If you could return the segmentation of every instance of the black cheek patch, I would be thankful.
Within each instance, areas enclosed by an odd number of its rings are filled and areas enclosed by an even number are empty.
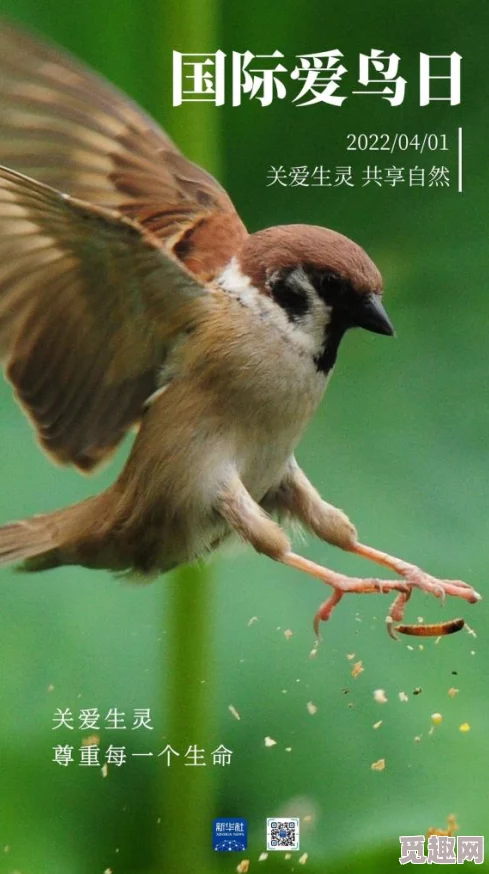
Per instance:
[[[286,313],[289,321],[295,322],[308,313],[310,309],[310,305],[305,291],[290,282],[287,278],[275,281],[271,289],[272,294],[275,301]]]
[[[349,325],[344,319],[333,310],[331,320],[326,327],[324,345],[322,352],[314,358],[314,362],[318,371],[326,374],[334,367],[337,357],[339,347],[342,339]]]

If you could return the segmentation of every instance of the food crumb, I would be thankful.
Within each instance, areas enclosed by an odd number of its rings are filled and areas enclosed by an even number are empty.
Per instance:
[[[415,736],[414,738],[414,742],[416,743],[420,743],[421,741],[421,736]]]
[[[351,654],[347,654],[346,657],[349,661],[352,661],[355,657],[355,653],[349,653]]]
[[[441,829],[433,827],[430,827],[427,833],[428,838],[433,835],[442,836],[453,836],[460,828],[454,814],[447,815],[447,826],[445,829]]]
[[[371,764],[371,770],[376,771],[382,771],[384,770],[386,766],[385,760],[386,759],[382,758]]]
[[[409,700],[408,696],[404,691],[400,691],[398,695],[400,701],[403,702],[408,702]]]
[[[307,706],[308,713],[311,715],[315,715],[316,714],[318,709],[316,705],[312,702],[308,702],[306,706]]]
[[[82,738],[81,742],[81,746],[84,747],[91,746],[95,746],[99,744],[100,740],[100,735],[90,735]]]
[[[422,688],[420,687],[415,687],[413,690],[413,695],[417,696],[418,695],[422,693]]]
[[[442,723],[443,719],[443,717],[441,713],[436,712],[431,714],[431,721],[432,721],[434,725],[438,725]]]
[[[469,723],[467,722],[463,723],[459,726],[459,730],[463,733],[466,733],[470,731],[471,727]]]
[[[259,857],[258,860],[259,862],[267,860],[268,856],[268,852],[262,852]]]
[[[284,635],[286,639],[290,639],[293,635],[293,631],[291,629],[287,629],[284,631]]]
[[[277,741],[273,739],[269,736],[266,736],[264,742],[266,747],[271,747],[277,744]]]
[[[239,721],[241,718],[239,713],[235,707],[231,704],[227,707],[229,711],[235,719]]]
[[[308,857],[308,853],[303,853],[299,859],[298,862],[299,864],[304,865],[306,864]]]
[[[292,854],[290,853],[285,853],[284,858],[286,860],[290,860],[292,858]]]
[[[286,747],[285,750],[286,752],[290,752],[292,751],[292,747],[288,746],[290,747]]]
[[[373,728],[376,729],[377,729],[381,726],[383,721],[381,719],[373,724]]]
[[[378,703],[386,703],[388,700],[385,690],[381,689],[376,689],[373,693],[374,700]]]
[[[364,670],[362,659],[358,661],[353,664],[353,665],[351,673],[352,677],[355,678],[359,676]]]
[[[101,768],[101,772],[103,777],[106,778],[108,775],[108,764],[106,761]]]
[[[454,687],[450,687],[448,691],[448,693],[449,697],[453,698],[459,693],[459,689]]]
[[[250,618],[247,624],[250,626],[256,622],[259,621],[258,618],[258,616],[254,616]]]
[[[245,874],[249,871],[250,861],[246,859],[240,862],[236,868],[237,874]]]

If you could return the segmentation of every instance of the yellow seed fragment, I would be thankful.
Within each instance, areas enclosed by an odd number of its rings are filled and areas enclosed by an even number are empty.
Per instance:
[[[306,864],[308,857],[308,853],[303,853],[299,859],[299,861],[298,859],[299,864],[304,865]]]
[[[363,662],[360,660],[353,664],[351,674],[353,678],[357,677],[364,671]]]
[[[371,770],[376,771],[382,771],[385,769],[386,765],[385,759],[383,758],[382,758],[371,764]]]
[[[432,721],[434,725],[438,725],[442,723],[443,719],[443,717],[441,713],[435,713],[431,714],[431,721]]]
[[[454,687],[450,687],[448,691],[448,693],[449,697],[453,698],[459,693],[459,689],[458,689]]]
[[[459,726],[459,730],[463,733],[469,732],[471,728],[471,727],[469,723],[465,722],[466,723],[463,723]]]
[[[245,874],[249,871],[250,861],[246,859],[240,862],[236,868],[237,874]]]

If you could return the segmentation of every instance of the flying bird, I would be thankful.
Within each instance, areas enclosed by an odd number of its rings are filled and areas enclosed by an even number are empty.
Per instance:
[[[115,483],[102,493],[75,505],[0,527],[0,563],[21,562],[28,572],[75,564],[152,578],[182,564],[202,559],[234,533],[270,558],[324,581],[333,591],[315,615],[316,631],[345,593],[396,592],[387,625],[401,620],[405,604],[415,587],[443,598],[447,593],[473,603],[481,597],[463,581],[438,580],[412,564],[360,543],[354,526],[341,510],[324,501],[296,462],[293,452],[324,394],[345,333],[354,326],[389,336],[395,332],[382,302],[382,275],[360,245],[330,229],[298,224],[248,232],[224,189],[207,172],[186,159],[158,124],[118,90],[67,55],[4,21],[0,27],[0,164],[0,271],[0,348],[15,395],[32,422],[42,447],[56,461],[89,472],[107,458],[134,425],[138,429],[127,463]],[[395,580],[350,578],[295,553],[279,521],[296,519],[322,540],[387,567],[399,576]]]

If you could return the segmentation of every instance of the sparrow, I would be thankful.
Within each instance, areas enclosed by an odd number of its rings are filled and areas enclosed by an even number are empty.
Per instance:
[[[131,427],[138,431],[121,476],[106,491],[67,508],[0,527],[0,563],[21,562],[28,572],[70,565],[107,569],[149,580],[182,564],[205,558],[234,533],[267,557],[317,578],[333,589],[314,617],[316,631],[346,593],[397,592],[386,622],[390,631],[415,587],[441,598],[448,594],[475,603],[481,596],[463,581],[438,580],[416,566],[359,542],[355,527],[343,511],[324,501],[296,462],[294,452],[328,385],[344,335],[355,326],[386,336],[395,333],[382,301],[382,277],[362,247],[334,230],[299,224],[272,227],[249,234],[223,187],[210,174],[186,159],[157,123],[119,91],[67,55],[3,21],[0,30],[0,182],[0,345],[7,376],[42,445],[54,461],[90,472],[111,455]],[[295,553],[280,522],[294,519],[325,542],[381,564],[399,575],[395,580],[350,578]]]

